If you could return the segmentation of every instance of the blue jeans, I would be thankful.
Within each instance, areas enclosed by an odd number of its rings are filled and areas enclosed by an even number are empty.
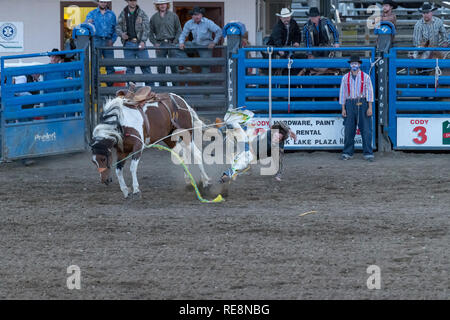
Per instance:
[[[149,59],[149,55],[147,50],[141,50],[138,49],[134,50],[124,50],[124,58],[127,59]],[[135,43],[130,41],[126,41],[124,47],[129,48],[136,48],[140,47],[138,42]],[[147,66],[147,67],[140,66],[141,70],[143,74],[151,74],[151,68]],[[132,66],[134,67],[127,67],[126,74],[135,74],[135,70],[136,66]],[[147,81],[145,82],[147,86],[154,86],[154,82],[151,82]]]
[[[108,45],[108,41],[111,39],[105,39],[97,37],[94,37],[93,41],[94,47],[94,48],[101,47],[107,47]],[[101,49],[99,52],[100,57],[104,58],[105,59],[113,59],[114,57],[114,51],[112,50]],[[115,71],[113,67],[106,67],[106,70],[107,74],[113,74]]]
[[[184,57],[182,53],[181,53],[179,49],[159,49],[155,51],[157,59],[158,58],[182,58]],[[161,42],[160,44],[160,48],[178,48],[178,45],[170,43]],[[159,74],[165,74],[166,72],[166,66],[159,66],[158,65],[157,70]],[[178,73],[178,71],[177,66],[170,66],[172,75],[173,74]],[[167,86],[167,82],[160,82],[160,86]]]
[[[367,117],[368,104],[366,100],[361,100],[362,104],[361,106],[357,106],[357,101],[353,100],[346,100],[345,107],[347,115],[344,119],[344,125],[345,129],[344,134],[344,148],[342,153],[349,156],[353,156],[354,152],[354,148],[356,129],[358,126],[361,132],[363,151],[364,157],[373,157],[372,142],[373,135],[372,122],[372,116]]]
[[[187,53],[193,53],[197,52],[200,57],[203,58],[211,58],[213,54],[213,50],[208,48],[208,46],[204,46],[204,49],[194,49],[189,47],[196,46],[200,46],[188,40],[185,44],[186,48],[183,57],[187,57]],[[201,73],[209,73],[211,72],[211,68],[207,66],[202,66],[201,69]]]

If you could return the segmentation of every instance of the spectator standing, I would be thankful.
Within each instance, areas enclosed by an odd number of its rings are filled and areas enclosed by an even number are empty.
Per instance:
[[[417,21],[414,27],[413,39],[413,43],[415,47],[421,47],[425,46],[432,47],[436,47],[440,46],[441,42],[445,42],[447,47],[448,36],[442,20],[436,17],[433,17],[433,12],[438,8],[434,8],[429,4],[424,4],[419,10],[422,14],[422,19]]]
[[[187,21],[179,38],[179,46],[181,50],[185,50],[186,47],[197,46],[206,47],[199,49],[190,49],[191,52],[195,51],[203,58],[212,58],[212,50],[219,42],[222,36],[222,29],[211,20],[205,17],[204,16],[205,10],[197,6],[190,12],[192,19]],[[184,43],[186,38],[192,32],[193,41]],[[207,73],[210,71],[210,67],[201,67],[202,73]],[[211,36],[214,32],[214,38]]]
[[[391,22],[396,28],[396,15],[392,12],[399,6],[392,0],[383,0],[382,5],[382,12],[381,21],[386,21]]]
[[[299,47],[301,42],[301,32],[296,21],[292,18],[293,12],[287,8],[282,8],[281,12],[276,14],[279,18],[278,22],[273,28],[272,32],[267,45],[271,46],[280,47]],[[279,50],[278,55],[280,56],[284,56],[285,52]]]
[[[306,15],[310,17],[303,29],[305,46],[308,48],[315,47],[331,47],[329,46],[339,47],[339,35],[337,29],[329,19],[320,16],[320,13],[317,7],[312,7]],[[314,56],[321,57],[325,57],[329,56],[330,52],[326,51],[317,51],[313,53],[309,51],[309,58],[313,58]]]
[[[149,34],[149,20],[148,16],[137,4],[137,0],[126,0],[127,6],[124,8],[119,16],[117,25],[116,32],[121,38],[122,43],[125,48],[135,48],[131,50],[124,50],[124,55],[125,59],[149,59],[148,51],[145,49]],[[151,68],[148,66],[145,67],[141,66],[142,74],[151,74]],[[126,74],[135,74],[135,66],[127,67]],[[153,82],[146,81],[146,86],[153,86]]]
[[[363,151],[364,158],[371,162],[374,160],[372,145],[372,119],[373,111],[372,106],[374,99],[373,86],[369,75],[360,70],[362,62],[358,56],[354,55],[349,60],[351,71],[344,75],[341,82],[339,102],[342,106],[342,115],[344,118],[344,148],[341,157],[342,160],[347,160],[352,158],[354,153],[354,147],[356,130],[357,126],[361,131]]]
[[[150,19],[150,27],[149,38],[151,43],[156,47],[162,48],[156,51],[156,57],[161,58],[166,58],[181,57],[179,50],[173,49],[162,49],[164,48],[176,48],[182,31],[180,21],[178,16],[170,10],[170,0],[156,0],[154,4],[157,11]],[[164,74],[166,71],[166,66],[158,66],[157,70],[159,74]],[[177,73],[177,66],[170,66],[172,73]],[[160,86],[166,86],[167,82],[160,82]]]
[[[112,11],[108,9],[108,5],[112,0],[100,0],[97,8],[87,14],[86,23],[94,24],[95,30],[95,34],[93,38],[93,42],[94,48],[103,47],[112,47],[117,38],[116,29],[117,19],[116,21],[116,15]],[[114,58],[114,54],[113,50],[105,49],[101,49],[99,53],[103,58],[111,59]],[[107,74],[114,74],[114,67],[106,67]],[[112,85],[112,83],[107,83],[108,87]],[[98,68],[94,65],[94,70]]]

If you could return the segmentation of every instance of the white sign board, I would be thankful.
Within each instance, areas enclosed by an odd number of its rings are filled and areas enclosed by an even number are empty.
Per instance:
[[[273,123],[281,121],[285,122],[297,136],[296,142],[289,138],[284,145],[288,148],[343,148],[344,144],[344,132],[343,117],[300,117],[296,118],[288,117],[273,117]],[[268,118],[258,117],[254,117],[250,125],[252,125],[261,130],[267,130],[269,127],[268,122],[269,124]],[[358,129],[355,138],[355,147],[362,147],[362,139]]]
[[[397,118],[397,147],[409,147],[420,148],[439,147],[450,148],[450,116],[447,118],[443,117],[443,118],[416,117],[412,118],[401,117]]]
[[[23,22],[0,22],[0,52],[4,53],[5,52],[24,52],[24,40],[23,42],[24,37]]]

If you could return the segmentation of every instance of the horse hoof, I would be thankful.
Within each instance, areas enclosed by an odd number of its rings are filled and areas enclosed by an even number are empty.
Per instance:
[[[142,197],[141,192],[135,192],[137,193],[133,193],[132,198],[134,199],[138,199],[138,200],[142,199]]]
[[[212,185],[211,181],[209,180],[204,182],[203,183],[203,188],[206,189],[210,188]]]

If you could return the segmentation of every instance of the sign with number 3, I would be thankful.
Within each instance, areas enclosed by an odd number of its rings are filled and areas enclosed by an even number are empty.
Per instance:
[[[450,117],[420,117],[415,118],[403,117],[397,117],[397,140],[396,147],[401,149],[403,147],[413,149],[418,149],[435,148],[446,149],[450,148]]]

